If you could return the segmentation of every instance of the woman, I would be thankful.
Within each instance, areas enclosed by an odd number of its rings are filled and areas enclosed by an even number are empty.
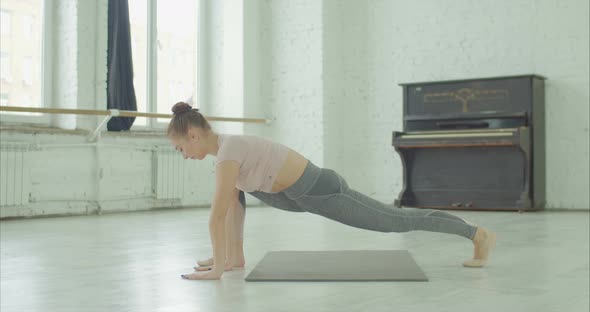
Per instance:
[[[203,160],[208,154],[216,157],[216,188],[209,221],[209,227],[213,250],[213,258],[198,263],[197,272],[181,276],[186,279],[219,279],[224,271],[243,267],[245,263],[243,252],[243,228],[245,209],[243,190],[270,206],[293,212],[311,212],[354,227],[383,232],[405,232],[418,230],[456,234],[472,240],[474,247],[474,258],[463,263],[467,267],[481,267],[486,263],[490,249],[494,247],[496,238],[494,233],[446,212],[436,210],[409,208],[396,208],[373,199],[350,188],[342,176],[333,170],[318,167],[298,153],[280,144],[255,136],[216,134],[207,121],[196,109],[180,101],[172,109],[174,115],[168,127],[168,136],[174,147],[186,158]]]

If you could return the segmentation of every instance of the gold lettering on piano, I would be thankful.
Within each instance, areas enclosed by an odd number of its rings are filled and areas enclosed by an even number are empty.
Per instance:
[[[424,103],[434,103],[453,102],[460,101],[462,104],[462,112],[468,112],[468,105],[469,101],[496,100],[507,100],[509,97],[509,91],[504,89],[486,90],[476,90],[469,88],[463,88],[453,92],[445,92],[425,94],[423,98]]]

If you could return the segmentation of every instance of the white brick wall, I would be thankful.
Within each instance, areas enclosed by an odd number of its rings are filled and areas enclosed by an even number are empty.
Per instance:
[[[412,2],[392,1],[371,2],[369,9],[369,46],[373,48],[368,55],[370,60],[369,71],[375,86],[373,101],[368,101],[367,105],[378,112],[385,103],[392,103],[383,108],[385,113],[372,128],[371,137],[384,135],[391,130],[391,123],[401,130],[401,88],[394,85],[400,82],[479,77],[531,73],[546,75],[547,137],[547,200],[549,208],[588,209],[589,170],[588,95],[588,46],[588,1],[582,0],[570,1],[446,1],[433,1]],[[392,179],[380,178],[386,187],[376,190],[379,195],[391,188],[398,188],[394,181],[399,181],[399,174],[395,174]],[[381,150],[376,158],[385,162],[390,157]],[[387,172],[398,172],[399,162],[388,168]],[[380,173],[374,170],[376,179]]]
[[[186,161],[184,192],[182,200],[156,200],[152,193],[153,186],[152,175],[152,151],[155,146],[167,146],[168,142],[163,138],[133,138],[108,135],[101,140],[98,147],[85,145],[85,135],[37,134],[20,133],[11,131],[2,131],[0,138],[3,142],[26,142],[36,147],[27,154],[30,176],[30,202],[28,206],[10,207],[1,207],[0,217],[31,216],[58,214],[80,214],[116,211],[143,210],[160,207],[197,206],[206,206],[210,204],[214,186],[212,182],[214,178],[213,162],[211,158],[200,161]]]
[[[322,2],[306,0],[269,0],[261,2],[261,45],[259,50],[266,64],[261,64],[262,102],[276,119],[268,129],[268,136],[300,152],[318,165],[323,164],[323,124],[322,47]]]
[[[295,142],[293,147],[312,159],[324,158],[326,166],[341,172],[353,187],[380,200],[391,202],[401,188],[401,165],[391,146],[391,131],[402,129],[402,93],[398,83],[416,81],[469,78],[535,73],[547,76],[547,192],[548,208],[589,209],[588,194],[588,140],[588,83],[588,2],[584,0],[567,1],[533,0],[507,1],[418,1],[384,0],[380,1],[324,0],[322,7],[317,0],[302,1],[266,1],[267,11],[262,19],[261,50],[269,61],[261,66],[265,83],[263,87],[266,105],[270,105],[279,119],[273,127],[274,138],[285,143]],[[314,143],[305,146],[306,140]],[[298,129],[290,133],[287,129]]]
[[[589,36],[589,2],[585,0],[556,1],[544,0],[542,1],[533,1],[533,13],[535,17],[534,55],[536,71],[547,76],[546,88],[547,116],[546,124],[547,142],[547,193],[549,206],[556,208],[582,208],[589,209],[589,101]]]
[[[324,0],[323,14],[324,20],[324,95],[324,155],[325,167],[334,169],[344,176],[351,187],[361,192],[386,202],[393,202],[395,195],[391,186],[393,184],[396,189],[402,184],[399,178],[391,179],[393,174],[392,163],[397,157],[388,143],[391,130],[393,125],[391,116],[394,108],[390,101],[371,106],[374,101],[374,91],[376,80],[372,78],[369,68],[369,55],[374,49],[374,44],[369,42],[368,29],[368,6],[352,1]],[[378,126],[391,128],[381,133],[372,130]]]

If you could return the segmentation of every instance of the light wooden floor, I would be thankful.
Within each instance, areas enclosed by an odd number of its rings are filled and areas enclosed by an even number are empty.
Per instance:
[[[10,221],[0,222],[1,245],[0,308],[3,312],[44,311],[165,311],[172,312],[195,311],[399,311],[505,312],[516,311],[589,311],[589,214],[584,212],[505,213],[501,212],[453,212],[498,232],[498,245],[489,267],[482,269],[463,268],[460,263],[472,255],[471,242],[459,236],[425,232],[413,232],[404,234],[371,232],[348,227],[311,214],[291,213],[269,208],[248,208],[246,219],[246,270],[225,273],[221,281],[190,281],[181,279],[180,274],[191,272],[195,259],[209,257],[211,248],[207,230],[208,209],[192,209]],[[429,278],[429,282],[271,282],[248,283],[242,280],[266,252],[276,250],[335,250],[339,249],[408,249]]]

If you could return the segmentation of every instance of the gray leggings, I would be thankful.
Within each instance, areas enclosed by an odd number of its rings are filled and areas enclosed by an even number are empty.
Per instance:
[[[267,205],[280,209],[295,212],[308,212],[320,215],[335,221],[355,227],[370,230],[382,232],[405,232],[417,230],[454,234],[473,239],[477,228],[464,220],[447,212],[429,209],[407,208],[397,208],[392,205],[388,205],[369,197],[350,188],[342,176],[333,170],[329,169],[319,168],[310,161],[306,167],[303,174],[292,186],[278,193],[250,192],[248,193],[257,198]]]

